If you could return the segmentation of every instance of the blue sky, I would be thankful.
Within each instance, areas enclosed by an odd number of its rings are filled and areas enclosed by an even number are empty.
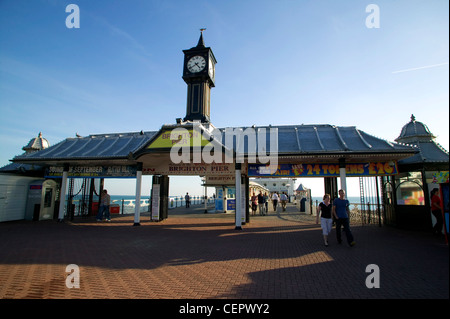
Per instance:
[[[97,0],[0,0],[0,166],[6,165],[11,158],[22,153],[21,148],[40,132],[53,145],[68,137],[100,133],[152,131],[185,115],[186,85],[182,79],[183,51],[197,45],[200,28],[205,27],[204,38],[206,45],[211,47],[218,62],[216,69],[216,85],[211,94],[211,121],[217,127],[277,124],[330,124],[342,126],[353,126],[375,136],[392,141],[397,138],[403,125],[409,122],[411,114],[428,126],[444,149],[449,149],[449,2],[445,0],[418,1],[304,0],[191,1]],[[66,5],[76,3],[80,9],[80,28],[66,28]],[[366,28],[366,6],[372,3],[380,8],[380,28]],[[134,193],[134,180],[129,180],[129,186],[124,193]],[[304,184],[314,184],[310,179]]]

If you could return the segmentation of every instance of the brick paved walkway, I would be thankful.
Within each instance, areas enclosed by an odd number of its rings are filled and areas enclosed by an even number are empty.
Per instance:
[[[77,219],[73,222],[58,223],[54,221],[29,222],[25,221],[0,223],[0,298],[133,298],[205,299],[212,298],[271,298],[439,298],[449,298],[449,250],[445,242],[429,234],[399,230],[388,227],[366,226],[352,226],[357,245],[351,248],[345,244],[337,245],[333,228],[329,247],[323,246],[320,227],[310,215],[300,215],[292,205],[285,214],[252,217],[240,232],[234,229],[234,214],[202,214],[202,208],[191,208],[187,214],[184,208],[169,211],[169,218],[162,222],[149,222],[149,214],[141,214],[141,226],[133,227],[133,216],[114,216],[111,223],[97,222],[93,219]],[[66,288],[66,266],[70,264],[77,264],[80,270],[80,288]],[[365,271],[368,264],[377,264],[380,270],[380,288],[368,289],[365,284],[368,275]]]

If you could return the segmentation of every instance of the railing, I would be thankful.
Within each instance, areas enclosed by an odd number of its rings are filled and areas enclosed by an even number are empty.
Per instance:
[[[120,205],[120,214],[133,214],[135,209],[135,200],[126,199],[128,200],[122,199],[121,201],[113,201],[115,205],[116,203]],[[179,207],[183,207],[187,204],[183,196],[177,196],[175,197],[170,197],[169,199],[168,208],[171,209]],[[204,196],[192,196],[190,200],[191,201],[190,205],[197,205],[204,204]],[[141,200],[140,212],[149,212],[149,205],[150,199]],[[214,203],[214,198],[209,196],[207,204]]]
[[[169,209],[186,206],[186,202],[183,196],[178,196],[180,197],[173,197],[169,198]],[[197,205],[204,204],[204,196],[192,196],[190,199],[190,205]],[[208,197],[207,200],[207,204],[211,204],[215,202],[213,197]]]
[[[363,225],[376,225],[381,226],[384,222],[383,213],[384,209],[384,205],[380,204],[380,205],[376,204],[369,203],[363,204],[361,209],[361,204],[353,204],[354,208],[350,212],[350,221],[356,224],[360,223]]]
[[[65,215],[70,217],[84,217],[88,216],[88,208],[87,204],[82,201],[77,199],[78,200],[72,200],[72,205],[68,210],[68,200],[66,200],[65,211]],[[134,214],[135,210],[135,200],[129,199],[121,199],[117,200],[112,200],[110,208],[110,212],[112,213],[117,206],[119,214]],[[183,196],[177,196],[175,197],[170,197],[169,200],[168,208],[171,209],[179,207],[183,207],[187,204]],[[191,201],[190,205],[199,205],[204,204],[204,196],[191,196]],[[141,199],[140,210],[141,214],[149,211],[149,199]],[[207,197],[207,204],[213,204],[215,199],[212,197]]]
[[[114,205],[118,205],[119,205],[119,214],[133,214],[135,211],[135,200],[125,199],[121,199],[123,200],[113,200],[111,204],[113,205],[113,206],[110,206],[110,210],[111,212],[114,206]],[[142,213],[148,211],[149,203],[149,199],[141,199],[140,207],[139,211]]]

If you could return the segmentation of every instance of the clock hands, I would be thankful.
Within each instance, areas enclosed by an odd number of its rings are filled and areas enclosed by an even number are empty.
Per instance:
[[[206,64],[205,59],[201,56],[195,56],[188,60],[188,70],[194,73],[199,72],[204,69],[204,68]]]
[[[201,67],[198,62],[194,62],[194,63],[198,68],[200,71],[202,69],[202,65]]]

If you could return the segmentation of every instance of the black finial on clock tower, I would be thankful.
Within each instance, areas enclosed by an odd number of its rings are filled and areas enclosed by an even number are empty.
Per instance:
[[[215,65],[217,62],[211,49],[211,48],[205,46],[202,32],[207,29],[200,29],[201,33],[197,46],[187,50],[183,50],[185,56],[184,58],[183,79],[188,86],[186,116],[183,121],[191,121],[198,120],[204,123],[210,123],[210,89],[215,86]]]
[[[200,29],[201,33],[197,46],[197,48],[205,48],[205,44],[203,38],[203,31],[207,30],[205,29],[207,28],[204,28]]]

